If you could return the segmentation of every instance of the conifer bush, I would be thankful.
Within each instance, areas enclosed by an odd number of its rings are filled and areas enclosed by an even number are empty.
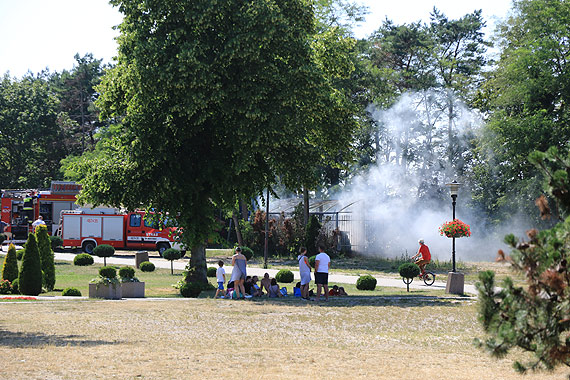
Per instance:
[[[208,267],[207,270],[207,277],[216,277],[217,273],[217,268],[215,267]]]
[[[36,235],[40,257],[42,270],[43,274],[43,284],[45,288],[49,291],[53,290],[56,281],[55,266],[54,254],[51,246],[51,242],[47,230],[47,226],[41,225],[36,228]]]
[[[62,296],[80,296],[82,295],[80,291],[78,289],[71,287],[67,287],[69,288],[64,289],[62,293]]]
[[[142,262],[139,266],[139,269],[144,272],[153,272],[155,269],[155,265],[149,261],[144,261],[146,262]]]
[[[74,261],[74,265],[79,266],[88,266],[93,264],[94,260],[92,256],[88,254],[84,253],[75,256]]]
[[[247,261],[251,260],[252,256],[253,258],[254,253],[252,249],[248,247],[242,246],[241,249],[242,249],[241,253],[246,257]]]
[[[130,280],[134,278],[135,278],[135,269],[131,267],[125,266],[126,267],[121,267],[119,270],[119,277],[122,279],[126,279]]]
[[[50,242],[51,247],[53,251],[57,251],[55,250],[62,248],[63,244],[63,240],[61,237],[57,236],[49,236]]]
[[[317,255],[313,255],[308,258],[309,264],[312,267],[310,268],[315,268],[316,256]]]
[[[282,269],[276,274],[275,278],[277,282],[287,283],[291,283],[294,281],[294,277],[293,272],[287,269]]]
[[[18,270],[18,266],[16,250],[14,245],[10,244],[7,254],[5,258],[2,270],[2,279],[7,280],[11,283],[19,276]]]
[[[415,277],[419,275],[421,271],[418,265],[414,263],[410,262],[406,262],[406,263],[401,264],[398,269],[400,276],[401,276],[405,279],[404,283],[405,282],[407,286],[407,290],[409,293],[409,285],[413,280]]]
[[[20,294],[19,289],[19,279],[17,278],[12,282],[11,287],[12,285],[12,294]]]
[[[376,278],[370,275],[364,275],[359,277],[356,284],[356,288],[360,290],[374,290],[376,286],[377,282]]]
[[[42,286],[43,276],[41,268],[41,261],[36,237],[34,233],[30,233],[27,239],[25,253],[22,262],[22,266],[19,275],[19,289],[20,293],[25,295],[36,296],[40,294],[42,290]]]
[[[99,269],[99,275],[104,278],[109,278],[111,279],[116,277],[117,273],[116,269],[114,267],[108,266],[104,266]]]
[[[17,260],[20,261],[22,260],[25,252],[25,249],[19,249],[21,250],[17,250],[16,253]]]
[[[106,266],[106,258],[109,257],[113,256],[115,253],[115,248],[110,245],[104,244],[103,244],[96,246],[93,250],[93,255],[104,258],[104,266]]]
[[[169,248],[164,251],[162,255],[164,259],[169,260],[171,263],[171,275],[173,275],[173,262],[174,260],[178,260],[181,256],[181,254],[179,250],[173,248]]]
[[[305,240],[305,246],[307,247],[308,255],[315,255],[318,253],[317,248],[317,240],[319,236],[321,228],[321,224],[316,216],[312,215],[309,220],[306,227]]]

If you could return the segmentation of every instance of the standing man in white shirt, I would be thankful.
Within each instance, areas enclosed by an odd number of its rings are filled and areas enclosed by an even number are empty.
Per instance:
[[[35,231],[38,226],[41,225],[46,225],[46,224],[43,219],[43,216],[40,215],[37,220],[32,223],[33,230]]]
[[[324,287],[325,300],[328,301],[329,290],[328,287],[328,277],[330,266],[331,261],[329,255],[324,252],[325,248],[322,244],[319,244],[319,252],[315,259],[315,282],[317,286],[317,292],[316,296],[315,301],[319,301],[321,290]]]

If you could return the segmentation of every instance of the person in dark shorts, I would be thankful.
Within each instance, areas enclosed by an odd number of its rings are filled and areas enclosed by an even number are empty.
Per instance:
[[[329,291],[328,286],[328,277],[330,266],[331,261],[329,255],[324,252],[325,248],[321,245],[319,245],[319,252],[315,259],[315,283],[317,286],[317,293],[314,301],[319,301],[321,291],[324,286],[324,292],[325,298],[328,302]]]

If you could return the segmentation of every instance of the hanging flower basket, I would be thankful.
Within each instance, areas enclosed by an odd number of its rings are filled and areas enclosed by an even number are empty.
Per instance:
[[[449,238],[471,237],[470,226],[458,219],[454,219],[453,221],[447,222],[442,225],[439,229],[440,235],[444,235]]]

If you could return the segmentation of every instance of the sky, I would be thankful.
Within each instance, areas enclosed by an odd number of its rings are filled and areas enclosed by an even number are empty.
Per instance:
[[[72,69],[75,62],[74,57],[77,52],[81,56],[92,52],[94,57],[107,63],[111,62],[116,53],[116,43],[114,39],[119,33],[112,28],[121,22],[122,16],[118,10],[110,5],[107,0],[0,0],[0,76],[7,72],[13,77],[21,77],[29,71],[38,73],[46,68],[53,72]],[[479,0],[475,2],[463,0],[353,0],[357,3],[368,6],[370,11],[364,23],[355,29],[355,37],[364,38],[376,30],[387,17],[398,24],[420,21],[429,22],[429,13],[435,6],[452,20],[478,9],[482,9],[484,18],[488,24],[487,32],[491,32],[496,19],[505,17],[511,5],[511,0]]]

